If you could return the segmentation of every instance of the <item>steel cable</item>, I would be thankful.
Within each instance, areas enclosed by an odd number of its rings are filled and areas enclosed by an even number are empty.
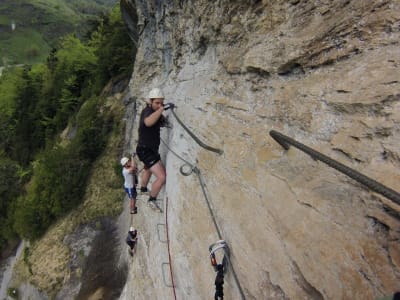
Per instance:
[[[223,154],[223,150],[209,146],[204,143],[183,123],[176,114],[174,110],[174,108],[171,109],[172,113],[178,122],[188,133],[200,146],[207,150],[217,153],[221,155]]]
[[[186,165],[189,165],[192,171],[193,172],[183,174],[182,171],[182,166],[180,171],[182,175],[187,176],[194,172],[197,176],[199,180],[202,191],[214,225],[218,235],[219,239],[222,240],[222,235],[221,233],[218,225],[212,208],[211,207],[210,201],[207,195],[207,194],[204,181],[200,171],[197,167],[186,160],[172,150],[166,143],[166,142],[161,139],[163,143],[167,148],[172,153],[179,159],[183,161]],[[226,257],[230,266],[231,266],[233,276],[237,286],[242,299],[246,299],[242,288],[234,268],[230,260],[230,257],[227,255]]]

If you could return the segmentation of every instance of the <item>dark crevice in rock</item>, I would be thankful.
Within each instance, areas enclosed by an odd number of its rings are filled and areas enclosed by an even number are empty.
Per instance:
[[[296,76],[305,74],[305,72],[303,68],[299,63],[295,62],[288,62],[288,63],[282,66],[278,69],[278,75],[285,76],[291,76],[295,75]]]
[[[204,36],[201,36],[196,46],[196,50],[200,57],[204,56],[207,50],[209,42],[208,38]]]
[[[298,203],[303,206],[311,209],[328,220],[334,224],[338,226],[342,226],[344,225],[338,222],[338,221],[334,219],[330,216],[325,214],[309,203],[304,202],[299,200],[297,200]]]
[[[366,216],[369,220],[371,224],[375,234],[379,236],[381,241],[380,245],[382,248],[393,271],[397,277],[400,277],[400,273],[397,268],[396,264],[391,256],[390,243],[391,242],[400,240],[395,236],[399,234],[390,230],[392,230],[392,228],[382,221],[377,218],[373,216]],[[393,210],[393,209],[383,204],[383,206],[385,212],[388,208],[390,211],[389,215],[400,221],[400,216],[398,211]],[[363,277],[373,284],[369,278],[369,277],[365,275]],[[364,256],[362,256],[363,260],[367,262]]]
[[[285,300],[289,300],[290,298],[286,296],[285,292],[283,290],[279,285],[273,284],[270,278],[270,273],[265,271],[264,272],[266,280],[262,283],[263,290],[264,289],[269,293],[268,298],[269,299]]]
[[[399,167],[400,167],[400,155],[393,151],[389,149],[388,149],[384,146],[382,146],[383,150],[381,153],[381,156],[383,160],[387,160],[390,161],[395,164]]]
[[[391,2],[389,1],[381,1],[377,3],[371,10],[371,12],[375,12],[378,9],[382,8],[386,6]]]
[[[353,161],[355,161],[359,163],[360,162],[362,162],[362,160],[354,157],[353,156],[342,149],[338,148],[334,147],[336,148],[332,148],[332,150],[336,151],[342,154],[347,158]]]
[[[376,218],[377,217],[367,215],[366,218],[369,220],[370,224],[374,230],[374,232],[382,235],[386,238],[390,229],[390,228],[388,225],[381,221]]]
[[[365,280],[371,283],[371,281],[368,275],[361,269],[359,270],[358,271]]]
[[[395,81],[397,80],[388,82],[381,83],[384,85],[389,85],[399,83],[399,81]]]
[[[295,280],[297,283],[305,292],[307,294],[310,296],[310,299],[319,300],[323,300],[324,298],[322,294],[312,285],[307,281],[303,274],[298,266],[295,261],[292,260],[292,265],[294,269],[293,275],[294,273]]]
[[[400,222],[400,211],[398,211],[391,207],[387,205],[383,204],[383,206],[382,206],[385,213],[389,215],[394,218]]]
[[[374,133],[375,137],[379,138],[383,138],[388,137],[392,135],[392,128],[376,128],[376,131]]]
[[[251,66],[249,66],[246,68],[247,72],[252,73],[253,73],[257,74],[262,77],[269,77],[270,75],[271,74],[267,71],[263,69]]]
[[[315,209],[312,205],[308,203],[302,202],[299,201],[300,204],[307,207]]]
[[[377,290],[382,294],[384,294],[384,292],[381,284],[377,283],[374,279],[374,276],[369,276],[364,270],[360,268],[358,271],[363,278],[367,281],[369,286],[373,287]],[[365,265],[370,266],[369,262],[363,254],[360,254],[361,257],[364,262]]]
[[[243,111],[248,112],[248,110],[241,108],[236,107],[228,105],[227,104],[226,108],[229,108],[233,110]]]
[[[374,103],[364,103],[360,102],[356,103],[331,102],[326,102],[327,106],[331,107],[338,113],[355,115],[356,114],[372,115],[381,116],[386,116],[391,114],[387,111],[387,107],[396,102],[400,100],[400,94],[393,95],[389,95],[382,99],[378,100]]]
[[[204,113],[207,113],[207,111],[200,107],[196,107],[197,110]]]

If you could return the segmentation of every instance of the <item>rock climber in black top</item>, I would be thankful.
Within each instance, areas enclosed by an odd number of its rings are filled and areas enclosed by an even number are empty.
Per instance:
[[[143,193],[148,191],[147,186],[151,176],[153,174],[156,178],[152,184],[150,192],[149,203],[155,203],[157,196],[166,180],[166,171],[164,165],[162,164],[159,152],[160,138],[160,129],[165,122],[165,118],[162,113],[164,112],[164,96],[162,92],[159,88],[153,88],[149,94],[149,101],[147,105],[141,113],[139,124],[139,138],[136,152],[139,158],[144,164],[144,169],[141,176],[141,186],[140,191]]]

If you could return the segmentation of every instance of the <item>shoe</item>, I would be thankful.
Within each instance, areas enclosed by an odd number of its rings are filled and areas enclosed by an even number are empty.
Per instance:
[[[137,207],[133,208],[135,209],[132,209],[130,213],[133,214],[137,214]]]
[[[150,192],[147,187],[140,187],[140,194],[150,195],[149,194]]]
[[[148,206],[153,209],[157,209],[157,205],[155,201],[156,200],[148,200]]]
[[[157,199],[157,198],[150,196],[149,195],[148,202],[152,202],[155,203]]]
[[[153,209],[154,210],[159,211],[157,212],[162,212],[162,210],[159,206],[156,201],[158,199],[153,198],[149,198],[148,202],[147,202],[149,207]]]

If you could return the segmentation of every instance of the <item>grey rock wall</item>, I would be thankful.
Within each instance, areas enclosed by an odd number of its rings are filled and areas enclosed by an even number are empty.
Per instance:
[[[162,194],[164,207],[168,199],[168,227],[172,271],[177,299],[209,299],[213,297],[215,273],[208,259],[208,246],[219,238],[196,175],[184,176],[178,171],[183,162],[176,154],[198,167],[204,179],[205,187],[216,222],[231,251],[231,265],[237,276],[236,282],[231,267],[226,274],[224,289],[227,299],[241,299],[238,281],[246,299],[375,299],[400,290],[400,207],[392,201],[369,190],[355,181],[292,147],[287,152],[268,135],[271,129],[281,132],[400,192],[400,164],[400,5],[398,1],[343,1],[205,1],[125,1],[137,8],[137,16],[144,29],[138,41],[139,47],[130,85],[131,107],[135,106],[139,114],[149,89],[160,86],[166,95],[166,102],[174,102],[178,107],[174,112],[205,143],[223,150],[222,156],[203,149],[183,130],[171,113],[167,112],[172,128],[163,130],[162,158],[167,168],[167,185]],[[122,299],[174,299],[169,267],[165,230],[166,214],[157,213],[146,206],[145,197],[139,196],[139,214],[131,220],[141,234]],[[128,119],[127,148],[132,150],[136,147],[137,115]]]

